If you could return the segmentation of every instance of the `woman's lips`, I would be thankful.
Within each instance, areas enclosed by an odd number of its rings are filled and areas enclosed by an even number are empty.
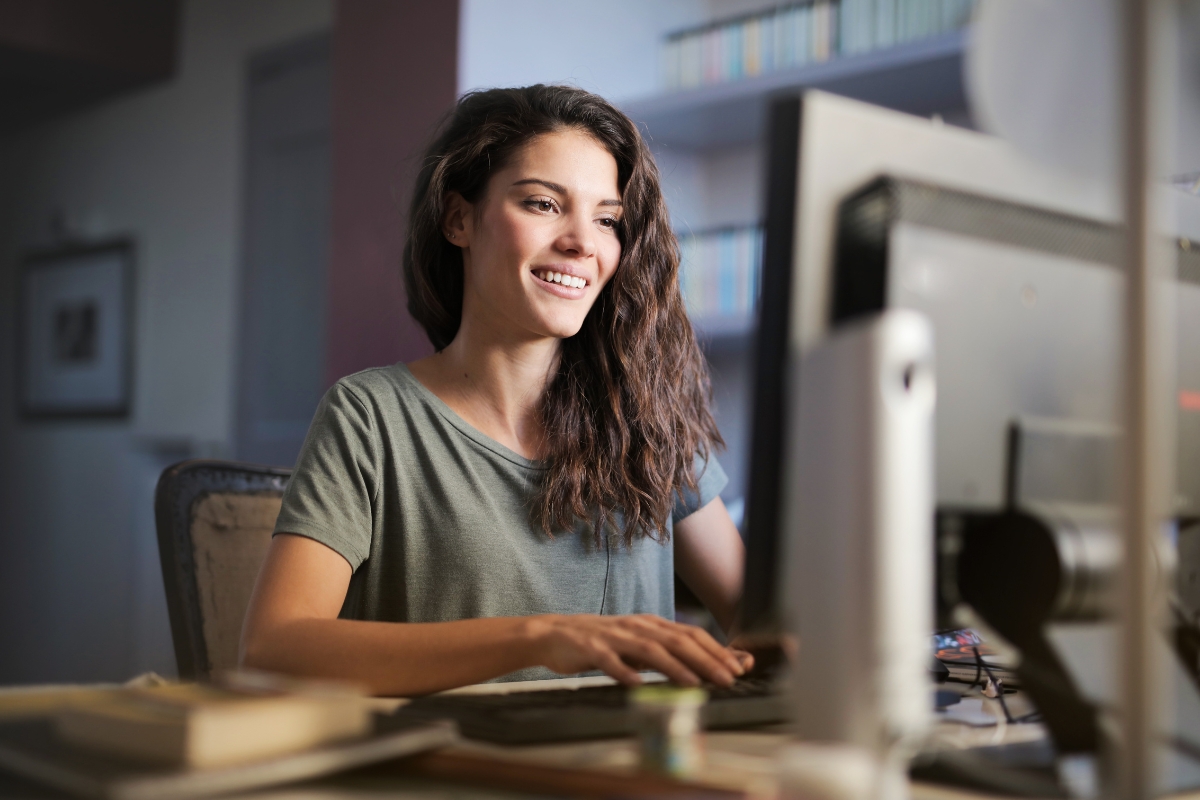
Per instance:
[[[584,278],[547,269],[534,270],[534,275],[544,282],[558,284],[572,288],[586,288],[588,281]]]
[[[535,279],[541,288],[557,296],[569,299],[579,299],[586,295],[589,282],[584,278],[554,271],[538,269],[533,271]],[[554,280],[555,276],[559,280]]]

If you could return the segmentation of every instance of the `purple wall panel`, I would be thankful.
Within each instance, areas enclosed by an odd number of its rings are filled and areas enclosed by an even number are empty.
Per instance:
[[[406,312],[401,273],[401,257],[408,204],[420,154],[439,122],[456,100],[458,1],[338,0],[333,40],[333,213],[327,325],[326,379],[329,384],[347,374],[371,367],[420,358],[432,351],[424,332]]]

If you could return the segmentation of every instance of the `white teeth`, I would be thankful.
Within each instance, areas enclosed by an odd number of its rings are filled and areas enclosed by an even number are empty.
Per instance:
[[[547,282],[552,282],[573,288],[585,288],[588,284],[585,278],[568,275],[568,274],[546,270],[534,272],[538,278]]]

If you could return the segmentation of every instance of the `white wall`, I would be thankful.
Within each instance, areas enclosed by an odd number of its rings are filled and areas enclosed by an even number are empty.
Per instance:
[[[527,85],[535,83],[569,83],[601,95],[618,104],[658,92],[662,85],[660,45],[665,35],[716,19],[725,19],[779,5],[782,0],[613,0],[600,4],[584,0],[460,0],[459,94],[472,89]]]
[[[554,3],[544,0],[461,0],[458,91],[539,83],[570,83],[604,96],[618,105],[662,92],[661,47],[666,34],[778,5],[777,0],[615,0],[600,6],[581,0]],[[674,223],[681,232],[722,225],[753,223],[762,215],[758,175],[762,151],[754,145],[714,153],[699,154],[658,149],[656,153]]]
[[[709,16],[708,0],[613,0],[603,3],[538,0],[461,0],[458,79],[460,94],[471,89],[528,85],[535,83],[569,83],[601,95],[618,104],[633,98],[657,92],[661,84],[659,45],[665,33],[702,23]]]
[[[182,455],[227,453],[233,427],[236,324],[241,211],[245,64],[249,53],[330,27],[332,0],[193,0],[185,3],[178,73],[172,81],[0,140],[0,644],[0,682],[120,679],[147,668],[173,669],[148,497],[161,465]],[[49,220],[59,209],[87,238],[131,233],[137,244],[135,394],[132,418],[120,421],[28,422],[16,417],[14,368],[17,268],[22,251],[49,243]]]

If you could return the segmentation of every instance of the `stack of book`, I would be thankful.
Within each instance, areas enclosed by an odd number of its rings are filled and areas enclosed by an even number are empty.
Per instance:
[[[713,24],[668,35],[664,50],[665,85],[670,91],[732,81],[827,60],[838,55],[862,53],[958,29],[967,24],[976,0],[808,0]]]
[[[228,678],[224,685],[167,684],[71,693],[59,702],[42,702],[43,708],[0,702],[0,772],[12,773],[81,797],[114,800],[180,800],[305,780],[444,746],[456,740],[453,723],[414,724],[375,712],[378,705],[350,687],[293,681],[260,674],[241,673]]]
[[[748,316],[754,312],[757,305],[762,255],[762,230],[755,225],[702,232],[681,237],[682,260],[680,273],[682,290],[689,314],[695,320]]]

